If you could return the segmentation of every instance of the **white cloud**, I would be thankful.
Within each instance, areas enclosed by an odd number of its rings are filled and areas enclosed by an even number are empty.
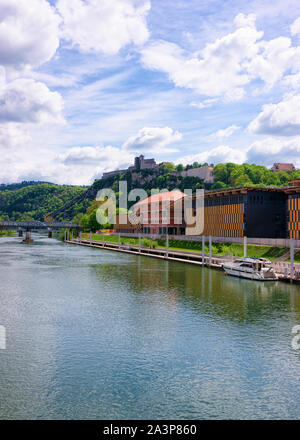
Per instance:
[[[256,16],[256,15],[252,13],[248,15],[242,14],[244,13],[240,13],[235,17],[234,22],[237,28],[250,27],[255,28]]]
[[[131,137],[124,143],[123,147],[125,150],[132,151],[137,153],[142,152],[151,152],[161,154],[168,152],[174,152],[179,151],[168,145],[174,142],[181,140],[183,134],[168,127],[159,128],[161,127],[145,127],[139,131],[137,135]]]
[[[300,65],[300,47],[292,47],[291,39],[286,37],[279,37],[269,41],[263,41],[258,44],[260,52],[247,63],[244,65],[252,78],[259,78],[265,82],[268,88],[272,87],[273,85],[283,77],[285,72],[291,70],[299,69]]]
[[[263,165],[270,168],[274,162],[286,162],[293,163],[296,167],[300,168],[300,137],[296,137],[287,139],[280,139],[272,137],[269,137],[253,143],[248,147],[243,149],[230,147],[225,145],[220,145],[214,148],[197,154],[187,155],[175,161],[177,163],[190,164],[196,161],[200,163],[212,163],[214,164],[230,162],[239,164],[246,163],[253,163]]]
[[[299,73],[292,75],[286,75],[282,81],[282,84],[288,88],[291,89],[295,90],[300,89],[300,71]]]
[[[216,98],[210,98],[212,99],[208,99],[201,101],[203,102],[196,102],[194,101],[190,103],[190,106],[195,107],[199,109],[202,109],[211,107],[214,103],[218,102],[218,99]]]
[[[239,87],[238,87],[227,91],[225,94],[225,101],[232,102],[240,101],[244,96],[245,95],[245,91],[243,88]]]
[[[70,149],[65,153],[59,156],[59,160],[63,162],[65,165],[94,166],[95,168],[101,166],[103,170],[109,167],[109,171],[113,170],[113,166],[119,167],[121,163],[128,165],[133,159],[133,155],[130,154],[124,151],[121,153],[120,149],[112,146],[88,146],[84,147],[74,147]]]
[[[7,136],[7,132],[3,134],[4,145],[2,142],[2,132],[0,127],[0,150],[2,167],[0,170],[0,182],[14,182],[24,180],[41,180],[64,184],[80,184],[84,185],[91,184],[95,178],[100,178],[103,172],[121,168],[126,168],[133,163],[134,156],[127,152],[111,146],[99,146],[75,147],[68,150],[62,154],[58,154],[51,149],[40,149],[37,155],[32,149],[28,149],[21,132],[18,147],[14,149],[10,150],[6,148]],[[16,133],[15,131],[13,139],[16,140]]]
[[[255,163],[262,164],[266,166],[272,166],[276,162],[283,162],[294,163],[295,166],[300,168],[300,138],[296,137],[291,139],[278,139],[270,137],[262,140],[254,142],[249,148],[247,152],[247,162],[251,163]]]
[[[191,155],[187,155],[175,161],[177,162],[175,163],[190,164],[196,161],[200,163],[205,163],[205,162],[214,164],[226,162],[242,163],[246,160],[247,154],[247,150],[235,149],[225,145],[220,145],[210,150],[206,150],[200,153]]]
[[[136,1],[130,0],[58,0],[56,6],[63,19],[62,33],[62,37],[80,48],[83,52],[98,51],[108,54],[115,54],[123,47],[131,43],[138,45],[145,43],[149,36],[146,21],[146,17],[150,7],[150,1],[142,0],[139,1],[139,6],[135,6]]]
[[[298,17],[292,24],[290,27],[291,33],[293,36],[299,34],[300,34],[300,17]]]
[[[293,136],[300,135],[300,94],[285,96],[283,100],[277,104],[268,104],[264,105],[262,111],[249,125],[249,131],[256,134],[268,134],[280,136]]]
[[[12,69],[20,69],[29,66],[37,66],[51,59],[59,46],[58,27],[60,19],[54,10],[46,0],[0,0],[0,64],[6,67],[8,71]]]
[[[58,181],[62,181],[66,179],[66,175],[69,182],[83,184],[92,183],[95,178],[100,178],[103,173],[117,169],[125,169],[133,163],[134,155],[113,146],[86,146],[84,147],[74,147],[66,151],[67,152],[60,155],[55,159],[58,165],[58,169],[54,173],[52,179]]]
[[[268,41],[262,39],[264,33],[257,30],[255,24],[255,15],[238,14],[234,20],[236,30],[206,45],[204,49],[192,54],[186,52],[176,44],[165,41],[155,41],[141,50],[141,60],[145,67],[166,73],[171,81],[177,86],[191,89],[200,94],[212,97],[223,97],[227,101],[237,101],[242,99],[245,93],[245,86],[258,79],[264,82],[266,90],[270,89],[277,82],[283,79],[286,74],[290,75],[297,74],[300,69],[300,46],[293,46],[290,38],[281,36]],[[292,27],[294,33],[300,26],[300,21],[296,20]]]
[[[25,123],[62,123],[63,119],[61,113],[63,106],[62,98],[58,92],[52,92],[42,83],[27,79],[16,79],[0,89],[0,123],[12,122]]]
[[[10,124],[0,125],[0,152],[3,153],[2,149],[5,150],[11,149],[17,147],[22,144],[26,144],[32,139],[28,131],[22,124],[8,123]]]
[[[0,92],[1,90],[5,85],[6,83],[6,75],[4,67],[0,65]]]
[[[209,136],[209,138],[213,140],[215,139],[220,140],[231,137],[233,134],[239,130],[240,130],[240,127],[235,125],[233,125],[223,129],[221,129],[214,133]]]
[[[155,70],[159,70],[168,74],[169,78],[176,86],[190,88],[201,94],[213,97],[225,95],[228,100],[235,100],[240,99],[243,95],[243,87],[250,81],[250,77],[244,67],[243,63],[251,59],[257,55],[258,50],[257,41],[262,38],[263,33],[257,31],[254,25],[254,15],[249,18],[238,16],[237,21],[238,26],[243,25],[234,32],[216,40],[214,43],[207,44],[204,49],[200,52],[200,58],[196,55],[190,55],[185,53],[180,47],[175,44],[164,41],[156,41],[141,50],[143,64],[148,68]]]

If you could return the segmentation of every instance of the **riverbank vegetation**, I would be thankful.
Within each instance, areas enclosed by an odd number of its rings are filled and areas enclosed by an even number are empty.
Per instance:
[[[266,258],[272,261],[278,258],[288,252],[288,249],[283,247],[276,247],[256,245],[247,245],[247,255],[250,257],[255,257]],[[212,254],[218,256],[228,256],[243,257],[243,253],[244,249],[243,244],[235,243],[212,243]],[[202,242],[185,241],[175,240],[169,240],[169,249],[174,250],[193,252],[202,253]],[[159,239],[154,241],[147,238],[142,238],[142,246],[162,249],[166,249],[166,239]],[[121,243],[138,246],[139,242],[138,238],[121,237]],[[105,242],[118,243],[118,236],[112,235],[105,235]],[[92,234],[92,240],[97,241],[103,241],[103,234]],[[209,254],[209,243],[205,242],[205,253]],[[86,239],[90,239],[90,234],[82,234],[82,237]],[[299,253],[299,261],[300,259],[300,251]]]
[[[0,237],[10,237],[14,236],[14,233],[16,232],[12,231],[0,231]]]

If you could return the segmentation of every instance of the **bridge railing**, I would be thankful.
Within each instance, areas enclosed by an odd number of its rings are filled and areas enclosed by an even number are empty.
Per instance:
[[[74,228],[79,229],[80,227],[77,223],[67,222],[52,222],[30,221],[20,221],[22,222],[14,221],[0,221],[0,229],[13,229],[11,230],[20,229],[69,229]]]

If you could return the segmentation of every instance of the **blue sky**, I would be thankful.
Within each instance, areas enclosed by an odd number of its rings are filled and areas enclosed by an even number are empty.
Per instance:
[[[226,161],[257,163],[270,166],[276,161],[294,162],[300,168],[300,2],[295,0],[251,1],[145,0],[0,0],[0,161],[0,182],[11,182],[28,179],[48,180],[58,183],[89,184],[104,172],[131,164],[135,155],[142,153],[159,161],[168,160],[178,163],[204,162],[217,163]]]

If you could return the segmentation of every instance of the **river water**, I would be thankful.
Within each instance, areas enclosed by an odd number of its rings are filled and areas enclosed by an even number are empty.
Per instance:
[[[0,324],[6,328],[6,350],[0,350],[0,419],[254,419],[300,418],[300,351],[291,347],[293,325],[300,325],[300,287],[282,283],[263,283],[226,277],[223,273],[177,262],[170,262],[65,244],[36,234],[34,245],[21,244],[19,238],[0,238]]]

